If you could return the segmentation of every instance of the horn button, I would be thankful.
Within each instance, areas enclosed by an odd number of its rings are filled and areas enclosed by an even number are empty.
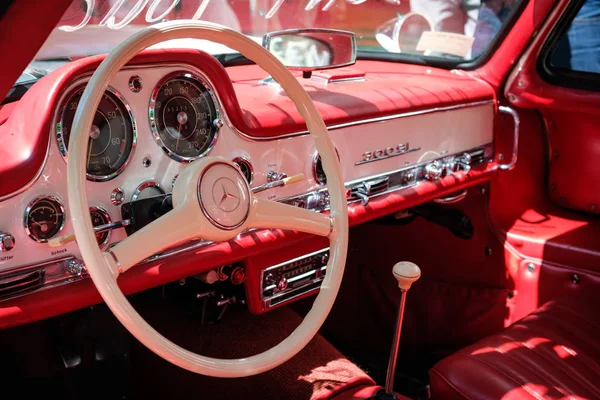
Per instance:
[[[222,229],[229,230],[237,228],[245,222],[248,216],[250,208],[250,191],[246,181],[240,171],[234,166],[224,163],[219,162],[209,165],[203,172],[198,183],[198,195],[200,207],[205,216],[216,226]]]

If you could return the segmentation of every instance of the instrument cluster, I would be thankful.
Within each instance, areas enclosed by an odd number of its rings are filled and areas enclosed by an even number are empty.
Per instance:
[[[142,132],[151,135],[156,144],[170,159],[183,164],[191,162],[209,153],[215,145],[219,128],[223,125],[217,99],[208,82],[198,74],[183,70],[178,70],[166,74],[155,86],[148,101],[147,115],[135,115],[125,97],[115,88],[111,86],[104,93],[97,108],[89,134],[86,168],[87,179],[92,182],[110,182],[126,170],[135,153],[139,135],[136,117],[147,119],[150,132]],[[65,225],[65,207],[59,197],[52,195],[43,195],[36,198],[27,206],[23,221],[27,235],[36,242],[45,243],[60,233]],[[68,161],[68,144],[78,106],[89,78],[76,80],[62,95],[53,125],[57,147],[64,160]],[[120,187],[115,188],[111,196],[111,203],[118,206],[125,201],[132,201],[167,193],[162,185],[154,180],[147,180],[139,184],[128,199]],[[95,227],[111,224],[111,214],[102,206],[91,206],[90,216]],[[143,87],[143,79],[136,74],[129,78],[128,87],[131,93],[140,93]],[[96,234],[99,246],[105,246],[110,238],[110,230]],[[144,157],[142,168],[149,167],[152,161],[150,157]],[[241,166],[246,170],[253,167],[239,157]]]

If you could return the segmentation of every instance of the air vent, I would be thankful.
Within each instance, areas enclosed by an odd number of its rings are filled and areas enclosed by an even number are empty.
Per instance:
[[[253,181],[254,170],[250,162],[246,158],[242,157],[238,157],[233,160],[233,161],[239,168],[249,185],[251,185]]]

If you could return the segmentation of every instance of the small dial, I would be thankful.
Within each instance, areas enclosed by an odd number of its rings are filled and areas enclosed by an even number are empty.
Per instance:
[[[313,174],[317,182],[321,185],[326,185],[327,181],[327,177],[323,168],[321,157],[318,153],[315,153],[313,160]],[[338,150],[336,148],[336,153],[339,161],[340,157]]]
[[[95,227],[108,224],[112,221],[107,211],[103,208],[99,207],[90,207],[90,216],[92,221],[92,225]],[[107,244],[110,237],[110,231],[106,231],[104,232],[100,232],[95,235],[99,246],[101,247]]]
[[[253,181],[254,173],[253,167],[252,166],[250,162],[246,158],[242,157],[238,157],[233,160],[233,161],[239,168],[249,185],[251,185]]]
[[[34,240],[41,243],[44,243],[57,234],[63,228],[65,220],[65,212],[63,206],[58,198],[50,196],[44,196],[34,199],[26,208],[24,221],[26,233]]]
[[[151,98],[149,115],[150,123],[155,139],[165,153],[175,160],[183,162],[190,162],[208,153],[214,144],[220,123],[218,110],[214,96],[208,85],[199,78],[188,73],[176,73],[166,77],[155,89]]]

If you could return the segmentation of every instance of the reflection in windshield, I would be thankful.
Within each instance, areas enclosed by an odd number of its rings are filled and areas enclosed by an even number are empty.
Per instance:
[[[304,28],[328,28],[355,31],[359,50],[366,51],[417,54],[462,60],[474,58],[487,48],[506,20],[507,16],[519,0],[284,0],[74,0],[36,57],[37,60],[77,57],[109,52],[134,32],[161,21],[192,19],[216,22],[258,39],[265,33],[283,29]],[[198,47],[212,53],[228,52],[224,47],[188,41],[177,43],[177,47]],[[413,22],[406,20],[410,14]]]

